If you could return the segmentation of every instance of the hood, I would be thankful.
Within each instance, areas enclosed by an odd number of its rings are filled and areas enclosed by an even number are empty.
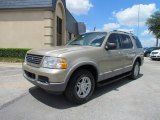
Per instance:
[[[54,47],[50,49],[46,49],[36,50],[32,50],[27,53],[32,54],[43,55],[48,56],[53,56],[57,57],[58,55],[70,52],[78,51],[86,49],[89,49],[93,47],[89,46],[60,46],[58,47]]]
[[[153,52],[160,52],[160,49],[156,50],[151,51]]]

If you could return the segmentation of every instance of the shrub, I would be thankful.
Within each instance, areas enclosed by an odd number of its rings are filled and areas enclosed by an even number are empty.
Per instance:
[[[31,49],[25,48],[0,48],[0,57],[7,58],[15,58],[24,59],[25,57],[26,52]]]

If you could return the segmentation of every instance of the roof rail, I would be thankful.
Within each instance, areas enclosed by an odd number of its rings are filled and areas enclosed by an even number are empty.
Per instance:
[[[126,32],[126,31],[114,30],[112,31],[115,32],[120,32],[128,34],[133,34],[132,31]]]

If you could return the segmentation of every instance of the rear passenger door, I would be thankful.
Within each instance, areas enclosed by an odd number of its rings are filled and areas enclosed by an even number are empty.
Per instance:
[[[127,72],[127,71],[132,69],[132,64],[136,54],[136,51],[134,51],[133,46],[132,40],[131,39],[129,35],[125,34],[118,34],[120,35],[121,43],[122,55],[124,59],[123,58],[123,63],[124,71]]]

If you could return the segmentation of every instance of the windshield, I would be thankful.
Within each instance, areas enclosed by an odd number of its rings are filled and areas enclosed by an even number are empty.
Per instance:
[[[156,49],[155,47],[150,47],[152,48],[148,48],[147,50],[152,51]]]
[[[100,33],[96,32],[98,33],[94,32],[96,33],[86,33],[82,35],[80,35],[77,39],[73,40],[66,45],[74,45],[87,46],[91,46],[100,47],[102,44],[107,34],[108,33],[102,32],[103,33],[98,32]]]

